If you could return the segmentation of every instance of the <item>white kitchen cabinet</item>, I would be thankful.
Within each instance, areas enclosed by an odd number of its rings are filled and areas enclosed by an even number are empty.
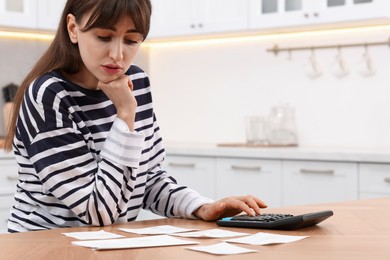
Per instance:
[[[201,34],[216,33],[231,32],[239,30],[246,30],[248,25],[247,16],[248,6],[246,0],[162,0],[152,0],[153,12],[151,25],[150,38],[177,36],[184,36]]]
[[[345,22],[365,20],[386,18],[390,18],[390,1],[386,0],[325,0],[323,1],[318,1],[317,5],[313,7],[318,14],[318,19],[314,22],[321,23],[326,23]]]
[[[277,207],[281,206],[282,183],[281,166],[281,161],[279,160],[242,159],[236,158],[217,158],[217,166],[216,195],[218,199],[231,196],[246,195],[253,195],[258,197],[264,201],[269,207]]]
[[[38,15],[37,26],[39,29],[48,30],[57,30],[60,18],[64,7],[66,2],[66,0],[38,0]]]
[[[261,29],[279,27],[287,27],[307,24],[311,18],[317,15],[313,11],[313,1],[299,0],[286,1],[284,0],[249,0],[249,29]]]
[[[317,161],[286,161],[283,161],[283,205],[286,206],[302,204],[306,204],[352,200],[358,199],[358,163],[329,162]]]
[[[384,18],[389,18],[390,12],[390,1],[386,0],[298,0],[249,0],[249,27],[252,29],[257,29],[274,28],[323,24],[328,24],[344,22],[355,22],[361,20],[379,19]]]
[[[0,26],[11,27],[23,28],[30,29],[35,29],[37,26],[37,4],[36,0],[0,0]]]
[[[21,29],[55,30],[57,29],[62,10],[67,0],[0,0],[0,27],[9,27]]]
[[[390,197],[390,164],[361,163],[359,166],[359,198],[362,199],[378,197]]]
[[[212,157],[202,157],[180,156],[176,156],[168,155],[164,163],[163,168],[166,172],[177,180],[178,184],[186,186],[197,191],[202,195],[210,198],[215,199],[215,159]]]
[[[16,161],[13,157],[13,155],[1,153],[0,158],[0,173],[1,171],[0,178],[0,233],[6,233],[7,229],[7,223],[9,215],[10,208],[11,208],[14,202],[14,195],[18,178],[18,174],[17,169],[18,169]]]

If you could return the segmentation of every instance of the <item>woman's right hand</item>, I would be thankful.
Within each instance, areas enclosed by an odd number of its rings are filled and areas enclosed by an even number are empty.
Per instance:
[[[130,131],[134,131],[134,127],[135,115],[137,106],[137,102],[134,96],[132,91],[133,89],[133,85],[130,79],[127,75],[124,75],[113,81],[105,83],[100,81],[98,82],[98,86],[108,97],[113,103],[117,111],[117,117],[125,121],[129,127]]]

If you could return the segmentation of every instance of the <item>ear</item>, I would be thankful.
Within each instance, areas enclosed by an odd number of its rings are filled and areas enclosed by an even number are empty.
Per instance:
[[[77,25],[76,20],[73,14],[68,14],[67,17],[67,28],[68,32],[71,42],[76,44],[78,42],[77,31]]]

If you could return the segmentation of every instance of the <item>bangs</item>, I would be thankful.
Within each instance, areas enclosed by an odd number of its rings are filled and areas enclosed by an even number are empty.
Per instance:
[[[83,31],[87,31],[94,28],[102,28],[113,27],[121,20],[127,17],[131,18],[137,31],[142,34],[144,39],[146,38],[149,32],[150,23],[151,9],[150,5],[147,5],[148,1],[138,1],[124,0],[114,1],[100,0],[93,8],[90,13],[90,16],[83,29]]]

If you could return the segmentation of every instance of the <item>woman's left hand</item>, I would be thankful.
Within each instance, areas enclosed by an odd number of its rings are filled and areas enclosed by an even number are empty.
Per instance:
[[[206,221],[213,221],[224,217],[233,216],[238,214],[244,211],[246,213],[250,215],[260,214],[260,208],[266,208],[267,206],[265,203],[256,197],[249,195],[248,196],[228,197],[215,202],[203,205],[193,212],[194,216],[195,216]]]

